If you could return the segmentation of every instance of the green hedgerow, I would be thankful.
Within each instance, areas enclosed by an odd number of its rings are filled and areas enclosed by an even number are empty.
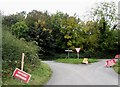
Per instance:
[[[2,61],[3,59],[2,64],[4,65],[2,65],[3,81],[6,77],[7,78],[11,77],[13,72],[15,69],[16,68],[20,68],[21,64],[22,53],[25,53],[24,66],[24,71],[28,72],[29,73],[36,67],[40,64],[40,61],[38,55],[38,47],[34,44],[32,42],[28,42],[21,40],[18,39],[14,36],[8,31],[7,30],[3,30],[3,34],[2,41],[3,39],[2,46]]]

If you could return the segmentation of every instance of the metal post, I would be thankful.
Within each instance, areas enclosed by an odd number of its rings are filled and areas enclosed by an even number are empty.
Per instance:
[[[69,58],[69,51],[68,51],[68,58]],[[68,49],[69,50],[69,49]]]
[[[79,52],[77,52],[78,60],[79,58]]]

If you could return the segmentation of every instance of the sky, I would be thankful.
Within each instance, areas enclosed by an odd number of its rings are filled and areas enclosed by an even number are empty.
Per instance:
[[[52,14],[53,13],[57,13],[55,12],[60,11],[64,13],[68,13],[70,15],[74,15],[75,13],[79,16],[83,16],[84,15],[88,12],[89,12],[91,8],[95,6],[95,3],[102,2],[102,1],[109,2],[113,1],[116,2],[117,5],[118,1],[120,1],[120,0],[0,0],[0,9],[4,15],[15,14],[17,12],[19,12],[26,11],[27,13],[33,10],[43,11],[43,12],[47,10],[48,12]]]

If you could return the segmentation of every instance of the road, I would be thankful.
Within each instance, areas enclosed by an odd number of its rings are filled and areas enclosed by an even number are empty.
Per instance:
[[[105,65],[105,60],[102,60],[96,63],[86,65],[82,64],[70,64],[60,63],[52,61],[43,61],[48,64],[49,64],[53,72],[53,74],[51,78],[47,84],[45,85],[118,85],[118,74],[111,68],[107,68],[103,65]]]

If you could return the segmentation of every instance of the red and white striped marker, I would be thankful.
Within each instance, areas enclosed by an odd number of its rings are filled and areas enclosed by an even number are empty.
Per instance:
[[[106,67],[110,67],[116,64],[116,60],[114,59],[110,59],[112,60],[107,60],[105,65]]]
[[[120,59],[120,54],[119,54],[114,57],[118,59],[119,57]]]
[[[78,54],[80,50],[80,48],[75,48],[77,52]]]

